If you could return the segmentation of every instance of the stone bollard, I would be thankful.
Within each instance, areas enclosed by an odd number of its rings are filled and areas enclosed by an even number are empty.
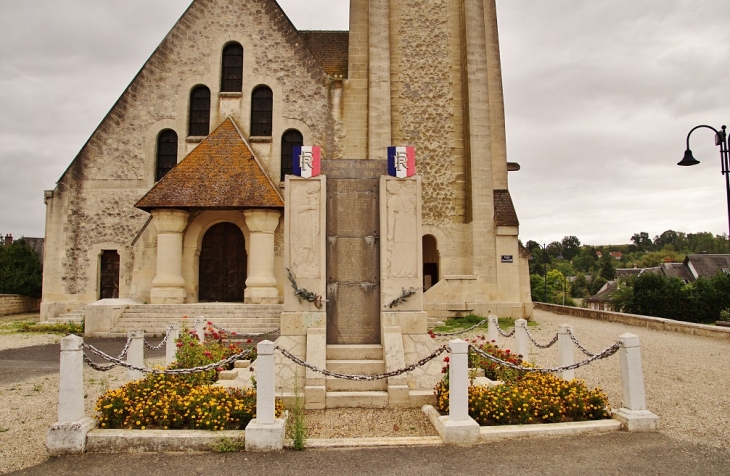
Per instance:
[[[285,433],[285,420],[275,418],[275,364],[274,356],[275,346],[273,342],[266,340],[259,342],[257,348],[257,403],[256,418],[251,420],[246,428],[245,447],[246,451],[267,451],[283,449],[283,444]]]
[[[135,330],[133,331],[128,331],[128,337],[131,341],[127,354],[126,362],[129,364],[144,368],[144,331],[140,330]],[[139,380],[144,377],[144,373],[140,371],[128,369],[128,377],[129,381]]]
[[[449,416],[439,417],[443,425],[442,438],[445,444],[466,445],[472,445],[478,441],[480,432],[479,424],[468,415],[468,389],[469,385],[468,368],[468,343],[460,339],[450,341],[451,350],[449,364]]]
[[[527,321],[523,319],[517,319],[515,322],[515,347],[514,352],[519,355],[521,355],[524,360],[527,361],[529,356],[528,338],[526,329]]]
[[[568,366],[574,364],[574,354],[573,345],[569,333],[573,331],[573,327],[565,324],[558,327],[558,366],[561,367]],[[560,372],[559,375],[563,380],[573,380],[575,377],[575,369]]]
[[[166,365],[168,366],[174,362],[175,360],[177,349],[176,342],[180,335],[180,327],[179,323],[172,323],[168,326],[171,327],[170,332],[168,338],[166,342]]]
[[[196,334],[199,340],[199,343],[203,345],[205,337],[205,332],[206,322],[202,317],[196,321],[195,328]]]
[[[488,327],[487,336],[489,341],[494,341],[496,342],[499,336],[498,329],[499,326],[498,317],[494,315],[488,315]]]
[[[613,411],[613,416],[624,424],[629,431],[657,430],[659,426],[659,417],[648,410],[646,405],[639,337],[628,332],[618,337],[621,345],[619,350],[623,391],[623,407]]]
[[[61,340],[59,393],[58,412],[58,422],[51,426],[47,435],[46,445],[52,455],[84,453],[86,444],[86,435],[95,425],[95,420],[84,416],[83,350],[83,338],[73,335],[69,335]]]

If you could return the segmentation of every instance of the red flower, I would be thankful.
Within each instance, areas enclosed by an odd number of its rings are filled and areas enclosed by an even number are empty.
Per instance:
[[[450,361],[450,360],[449,356],[445,356],[447,357],[444,357],[443,361],[447,363],[451,362]]]
[[[182,316],[183,319],[187,319],[189,317],[185,315],[186,316]]]
[[[250,343],[252,343],[253,342],[251,338],[250,338],[245,342]]]
[[[183,343],[179,341],[178,341],[176,345],[179,348],[183,346]]]
[[[193,347],[195,347],[196,343],[195,345],[195,342],[190,342],[190,346]]]
[[[234,331],[235,332],[231,332],[231,336],[232,335],[234,336],[238,334]]]
[[[212,322],[211,321],[207,321],[207,325],[212,326]]]

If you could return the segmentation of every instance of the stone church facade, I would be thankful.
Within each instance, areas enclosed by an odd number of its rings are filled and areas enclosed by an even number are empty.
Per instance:
[[[234,302],[268,307],[268,313],[282,313],[286,294],[291,292],[285,246],[288,178],[292,168],[292,145],[319,145],[331,171],[340,160],[384,163],[388,145],[407,145],[416,147],[420,218],[419,302],[430,317],[441,319],[471,312],[520,318],[532,315],[526,251],[518,244],[518,220],[508,189],[508,171],[519,167],[507,162],[495,0],[350,0],[350,31],[298,31],[274,0],[194,0],[120,97],[47,196],[42,320],[57,319],[107,297],[150,305]]]

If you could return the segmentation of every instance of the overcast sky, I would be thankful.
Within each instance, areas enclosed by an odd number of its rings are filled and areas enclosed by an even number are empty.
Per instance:
[[[690,145],[701,165],[685,168],[674,165],[682,158],[687,133],[695,125],[708,124],[718,128],[730,118],[730,35],[727,0],[497,0],[505,98],[508,160],[520,163],[522,171],[510,173],[510,189],[521,222],[520,238],[548,242],[576,234],[584,244],[628,243],[633,232],[647,231],[652,237],[670,228],[678,231],[728,233],[726,192],[719,164],[719,153],[710,130],[695,131]],[[119,96],[189,4],[191,0],[0,0],[0,232],[21,236],[44,236],[43,190],[51,188]],[[343,0],[279,0],[282,6],[299,29],[348,29],[348,2]]]

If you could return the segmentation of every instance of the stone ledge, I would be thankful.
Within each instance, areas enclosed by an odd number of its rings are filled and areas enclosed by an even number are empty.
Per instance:
[[[617,312],[596,310],[534,302],[534,309],[542,310],[561,315],[566,315],[609,322],[614,322],[661,331],[669,331],[693,335],[718,338],[730,339],[730,328],[680,321],[670,319],[648,316],[621,313]]]
[[[97,429],[91,431],[87,434],[86,451],[92,453],[141,452],[203,451],[211,451],[216,444],[223,438],[236,439],[243,439],[246,431],[242,430],[210,431],[206,430],[101,430]]]
[[[534,424],[524,425],[485,426],[479,427],[479,442],[491,441],[504,439],[539,436],[573,435],[591,433],[599,433],[613,431],[618,431],[622,429],[622,423],[614,418],[613,419],[599,420],[578,422]],[[442,426],[440,413],[431,405],[425,405],[422,409],[434,425],[441,435],[443,429],[438,429]]]
[[[323,439],[306,439],[306,448],[352,448],[375,447],[410,446],[432,446],[443,445],[441,438],[437,436],[431,436],[429,437],[408,437],[366,438],[345,438]],[[287,441],[285,447],[291,447],[291,442]]]

